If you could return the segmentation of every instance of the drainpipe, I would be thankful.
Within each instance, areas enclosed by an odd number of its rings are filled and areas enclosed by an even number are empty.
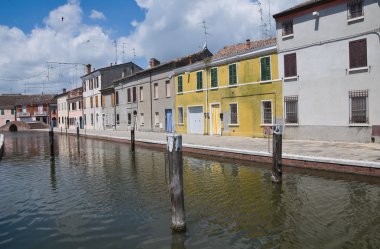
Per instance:
[[[205,61],[206,83],[206,118],[205,116],[206,120],[206,135],[209,135],[209,126],[210,122],[208,110],[209,101],[208,98],[208,73],[209,69],[207,65],[207,58]]]
[[[113,102],[114,108],[114,130],[116,130],[116,92],[114,84],[112,87],[113,88],[113,92],[114,96],[113,100],[114,104]]]
[[[150,74],[149,78],[150,76],[150,110],[151,114],[150,116],[151,118],[150,117],[151,121],[151,130],[153,133],[153,111],[152,104],[153,100],[152,91],[152,74],[150,70],[149,76]]]

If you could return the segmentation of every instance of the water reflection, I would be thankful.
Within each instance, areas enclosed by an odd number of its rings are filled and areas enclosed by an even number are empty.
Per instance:
[[[170,228],[170,204],[166,179],[165,153],[144,149],[137,147],[135,153],[131,153],[129,144],[102,141],[63,135],[55,135],[55,146],[56,160],[50,163],[48,133],[18,133],[6,136],[6,153],[0,163],[0,200],[0,247],[11,248],[21,248],[26,244],[34,248],[44,247],[65,248],[246,248],[380,248],[380,184],[369,181],[359,181],[352,178],[348,181],[338,175],[318,176],[309,173],[293,171],[285,174],[281,185],[272,184],[270,167],[259,165],[213,160],[184,156],[184,185],[187,228],[186,234],[172,234]]]

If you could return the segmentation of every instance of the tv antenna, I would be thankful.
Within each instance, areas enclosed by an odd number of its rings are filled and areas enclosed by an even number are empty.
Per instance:
[[[126,43],[122,43],[122,50],[123,48],[122,53],[122,60],[123,58],[122,62],[125,63],[125,47]]]
[[[115,39],[113,42],[115,46],[115,65],[117,65],[118,55],[117,46],[117,42]]]
[[[202,26],[204,30],[205,42],[204,47],[203,45],[203,49],[206,49],[207,47],[207,35],[209,35],[211,34],[207,32],[207,29],[206,22],[204,19],[202,22]]]

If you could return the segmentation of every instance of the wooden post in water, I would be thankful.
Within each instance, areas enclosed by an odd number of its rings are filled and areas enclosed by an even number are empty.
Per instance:
[[[183,170],[182,147],[182,136],[174,134],[168,134],[167,137],[168,162],[169,164],[169,190],[171,202],[171,219],[172,217],[171,226],[172,230],[178,232],[182,232],[186,230],[185,219],[184,192],[183,194]]]
[[[77,136],[79,139],[79,126],[76,127]]]
[[[49,134],[50,150],[50,160],[53,161],[55,160],[54,147],[54,133],[52,125],[50,128]]]
[[[279,128],[276,128],[273,132],[273,143],[272,154],[273,152],[272,161],[272,182],[275,183],[280,183],[282,180],[282,130],[281,132]]]
[[[135,131],[133,127],[131,130],[131,151],[134,152],[135,152]]]

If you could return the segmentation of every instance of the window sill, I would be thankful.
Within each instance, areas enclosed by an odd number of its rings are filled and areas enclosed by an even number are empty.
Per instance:
[[[271,80],[262,80],[261,79],[260,84],[266,84],[274,82],[270,79]]]
[[[349,24],[364,20],[364,15],[359,17],[348,19],[347,22]]]
[[[299,126],[299,124],[297,123],[285,123],[285,126]]]
[[[155,124],[155,127],[159,127],[159,124]]]
[[[275,124],[270,123],[272,124],[261,124],[259,125],[263,127],[270,126],[271,127]]]
[[[238,84],[230,85],[229,83],[228,88],[233,88],[238,86]]]
[[[227,126],[232,127],[238,127],[240,125],[238,124],[230,124]]]
[[[204,90],[202,89],[198,89],[194,92],[202,92]]]
[[[184,126],[184,123],[177,123],[178,126]]]
[[[298,76],[291,76],[289,77],[285,77],[284,76],[283,81],[294,81],[298,80]]]
[[[349,127],[369,127],[369,124],[367,123],[352,123],[354,124],[349,124]]]
[[[211,87],[210,90],[218,90],[219,87]]]
[[[285,39],[289,39],[294,37],[294,34],[290,34],[286,35],[283,35],[282,37],[283,41]]]
[[[368,66],[364,67],[352,68],[348,69],[348,73],[364,72],[368,72],[369,71],[369,67]]]
[[[152,100],[158,100],[160,98],[155,98]]]
[[[170,98],[172,96],[166,96],[166,98]]]
[[[183,92],[177,92],[179,93],[175,93],[178,95],[183,95]]]

